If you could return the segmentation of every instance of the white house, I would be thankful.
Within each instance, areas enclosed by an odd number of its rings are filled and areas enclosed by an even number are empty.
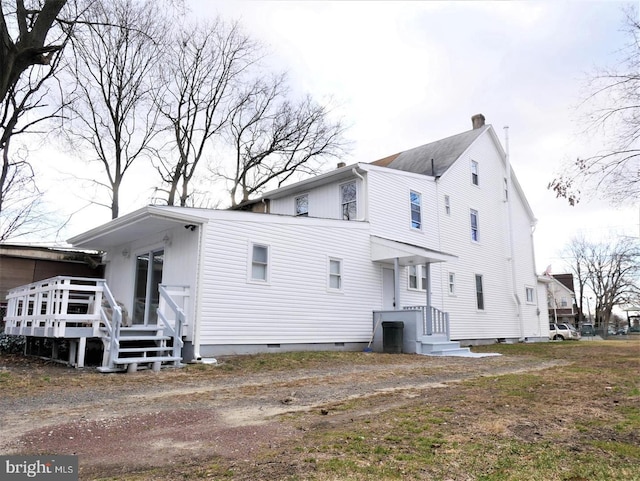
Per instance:
[[[185,361],[224,354],[307,349],[361,349],[371,343],[379,350],[384,343],[380,321],[403,320],[405,352],[439,353],[454,340],[464,344],[548,339],[546,299],[542,298],[534,263],[533,238],[534,217],[493,128],[480,116],[474,116],[472,130],[373,162],[343,165],[332,171],[274,191],[235,210],[212,210],[151,205],[70,239],[75,248],[103,250],[107,280],[93,289],[98,297],[105,296],[116,315],[109,320],[92,297],[87,314],[95,335],[103,334],[105,371],[143,362]],[[44,323],[68,319],[43,314],[38,325],[25,307],[36,294],[54,287],[28,286],[10,295],[14,308],[7,318],[7,333],[49,335]],[[130,346],[126,356],[115,334],[146,328],[169,340],[167,345],[152,341],[147,352]],[[124,327],[116,329],[118,311],[117,300],[124,308]],[[47,293],[45,301],[59,296]]]

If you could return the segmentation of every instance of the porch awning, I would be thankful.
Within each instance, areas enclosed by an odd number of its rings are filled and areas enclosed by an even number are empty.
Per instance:
[[[387,263],[392,264],[397,257],[401,266],[418,265],[432,263],[452,261],[458,258],[457,256],[407,243],[396,241],[375,236],[371,236],[371,258],[373,262]]]

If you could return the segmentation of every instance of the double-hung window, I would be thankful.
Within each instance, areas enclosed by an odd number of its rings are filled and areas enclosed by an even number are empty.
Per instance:
[[[426,268],[422,264],[417,266],[408,266],[408,277],[409,289],[416,290],[426,290],[427,283],[426,274]]]
[[[356,182],[354,181],[340,185],[342,216],[342,220],[355,220],[357,217],[357,193]]]
[[[445,213],[446,215],[450,215],[451,213],[450,197],[449,195],[445,195],[444,197]]]
[[[342,290],[342,259],[330,258],[329,261],[328,284],[329,289],[334,290]]]
[[[471,236],[471,240],[475,242],[479,242],[479,216],[477,210],[471,209],[470,212],[470,220]]]
[[[455,295],[455,273],[449,271],[448,276],[448,293],[451,297]]]
[[[477,310],[484,310],[484,304],[483,281],[483,276],[476,273],[475,278],[476,292]]]
[[[410,190],[410,199],[411,221],[411,227],[415,229],[421,229],[422,225],[421,216],[421,194]]]
[[[471,176],[472,184],[478,186],[479,184],[479,166],[477,162],[472,160],[471,163]]]
[[[268,282],[269,250],[268,246],[264,245],[252,244],[251,274],[251,281],[257,281]]]
[[[309,204],[308,194],[304,194],[296,197],[295,200],[295,216],[308,216],[308,212]]]

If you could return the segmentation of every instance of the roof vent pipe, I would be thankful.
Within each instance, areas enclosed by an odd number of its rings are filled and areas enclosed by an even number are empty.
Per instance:
[[[477,114],[471,117],[473,129],[478,129],[484,126],[485,124],[485,118],[483,114]]]
[[[431,162],[431,176],[434,177],[435,177],[435,175],[434,160],[432,157]]]
[[[346,166],[346,163],[344,162],[339,162],[338,161],[336,169],[337,168],[338,169]]]

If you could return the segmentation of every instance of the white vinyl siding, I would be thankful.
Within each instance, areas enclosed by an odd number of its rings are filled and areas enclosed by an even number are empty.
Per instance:
[[[421,194],[410,190],[410,213],[411,227],[418,230],[422,228],[421,201]]]
[[[305,343],[368,342],[371,335],[371,312],[382,307],[382,281],[380,269],[370,260],[370,236],[368,224],[342,221],[234,212],[219,215],[230,220],[210,219],[204,244],[205,248],[200,299],[201,325],[200,333],[202,345],[235,345]],[[269,282],[267,289],[263,283],[247,283],[245,269],[248,243],[269,246]],[[342,260],[342,275],[349,273],[348,283],[343,277],[341,295],[336,296],[335,291],[328,289],[328,258]]]

